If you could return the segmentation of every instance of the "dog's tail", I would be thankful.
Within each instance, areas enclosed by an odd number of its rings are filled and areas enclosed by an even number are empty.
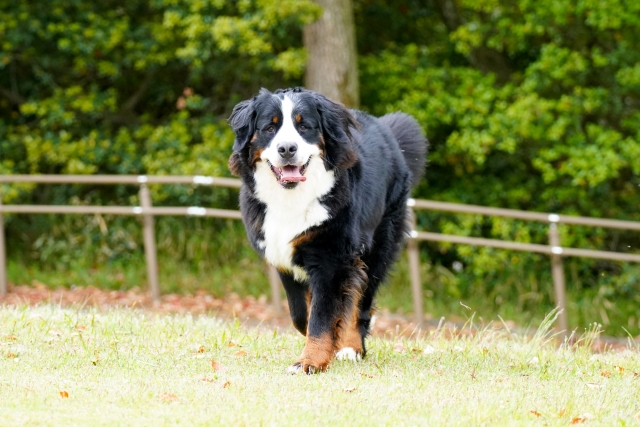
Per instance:
[[[416,119],[409,115],[401,112],[395,112],[384,116],[379,119],[382,123],[390,128],[399,145],[412,176],[412,185],[416,186],[424,174],[426,163],[426,157],[429,143]]]

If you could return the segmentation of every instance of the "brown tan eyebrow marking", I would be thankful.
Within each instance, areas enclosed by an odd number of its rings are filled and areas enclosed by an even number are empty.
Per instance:
[[[299,123],[301,120],[301,116],[300,114],[296,115],[295,120],[295,121]]]
[[[278,118],[277,116],[273,116],[272,121],[273,123],[277,124],[279,119]]]

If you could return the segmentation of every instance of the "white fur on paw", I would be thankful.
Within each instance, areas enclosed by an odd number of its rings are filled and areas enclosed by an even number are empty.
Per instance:
[[[301,364],[297,363],[290,366],[286,369],[286,372],[290,374],[298,374],[303,372],[303,369]]]
[[[350,347],[346,347],[341,349],[336,353],[336,359],[341,360],[343,360],[358,361],[362,359],[361,355],[354,350],[354,349]]]
[[[376,315],[373,315],[371,318],[370,323],[369,330],[371,330],[373,329],[378,318]]]

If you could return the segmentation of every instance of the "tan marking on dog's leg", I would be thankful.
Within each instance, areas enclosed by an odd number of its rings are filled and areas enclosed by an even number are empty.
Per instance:
[[[361,334],[358,323],[360,315],[359,305],[366,283],[367,277],[365,271],[366,265],[358,258],[354,263],[357,268],[358,273],[353,279],[353,285],[351,295],[349,299],[351,306],[345,308],[345,312],[346,318],[342,321],[341,328],[338,329],[338,351],[335,357],[341,360],[361,360],[364,352]]]
[[[326,333],[318,337],[307,337],[306,343],[301,355],[296,363],[286,370],[291,373],[299,373],[303,372],[309,374],[317,372],[325,371],[334,357],[335,348],[331,333]]]
[[[336,358],[340,360],[357,360],[361,359],[363,354],[362,337],[358,326],[359,314],[359,304],[360,298],[354,300],[353,305],[350,309],[350,315],[342,328],[339,332],[338,346],[336,347],[340,350],[336,353]]]

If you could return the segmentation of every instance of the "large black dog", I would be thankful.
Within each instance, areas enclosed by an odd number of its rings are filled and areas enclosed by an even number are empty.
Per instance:
[[[312,372],[325,369],[334,357],[357,360],[365,355],[364,340],[369,331],[374,296],[401,248],[406,232],[406,203],[411,187],[419,181],[425,168],[427,141],[415,119],[403,113],[395,113],[376,118],[359,111],[349,110],[317,93],[296,88],[271,92],[264,89],[252,99],[241,102],[235,107],[229,121],[236,135],[229,166],[231,171],[242,178],[240,205],[245,226],[252,245],[268,262],[277,268],[285,288],[294,325],[307,339],[302,355],[288,370],[292,372]]]

